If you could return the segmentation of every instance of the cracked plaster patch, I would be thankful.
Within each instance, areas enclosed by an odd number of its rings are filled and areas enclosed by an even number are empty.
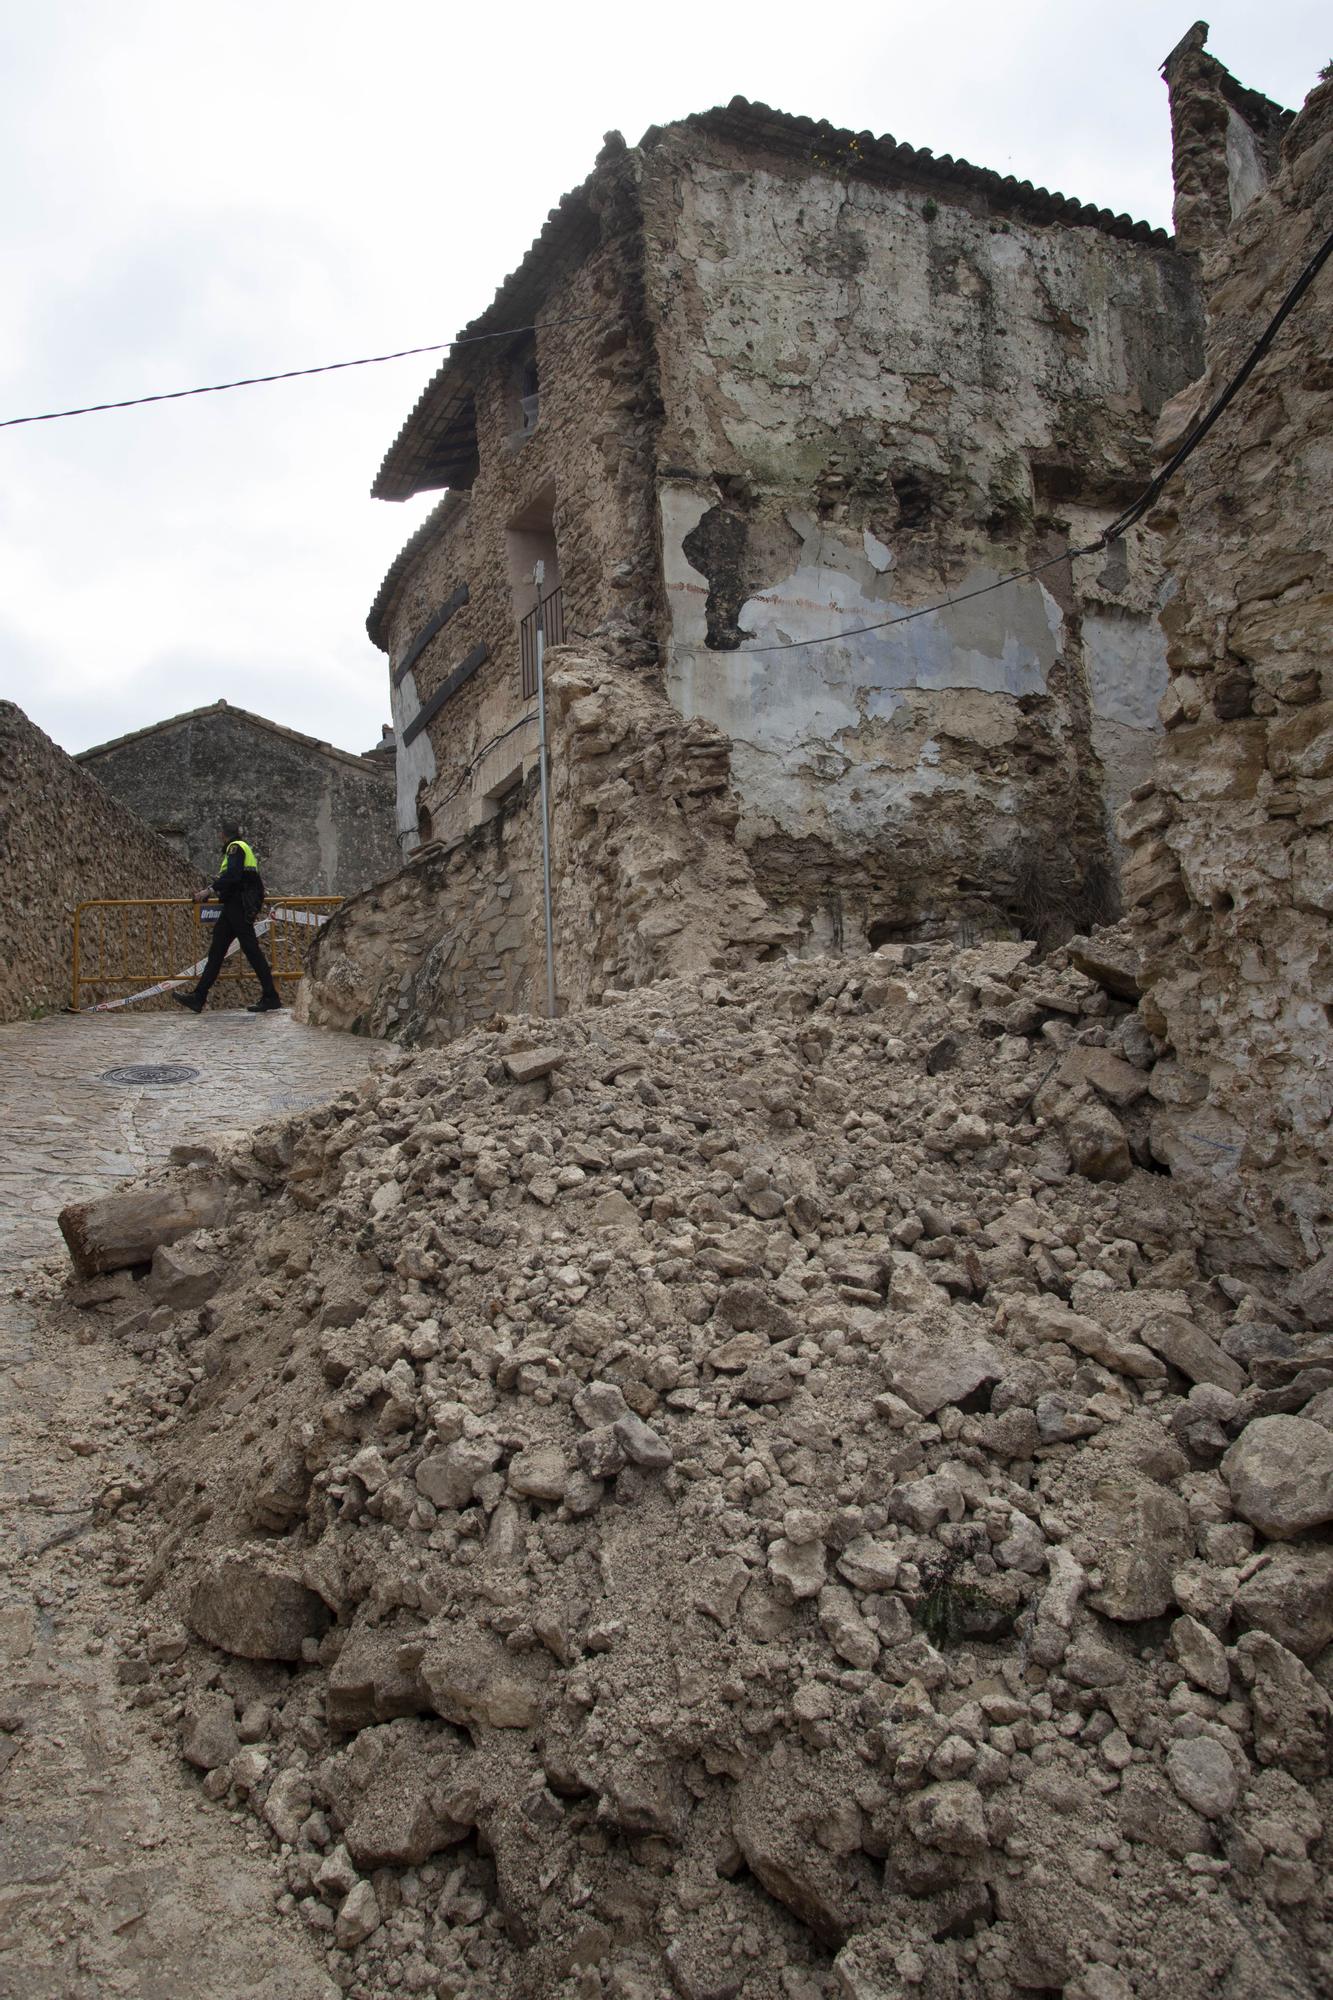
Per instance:
[[[750,814],[790,828],[827,815],[846,832],[863,833],[898,805],[942,791],[974,789],[968,774],[946,770],[940,741],[929,733],[902,755],[913,732],[909,693],[967,693],[974,701],[954,718],[953,735],[973,737],[965,715],[980,721],[992,698],[1044,694],[1065,631],[1059,606],[1035,580],[968,604],[955,604],[895,627],[777,653],[759,649],[880,621],[915,608],[887,594],[892,551],[867,532],[858,546],[808,514],[793,510],[786,518],[802,540],[801,561],[787,577],[746,601],[737,621],[751,642],[737,651],[713,651],[705,645],[707,580],[689,564],[681,545],[709,503],[697,494],[666,492],[661,497],[674,642],[669,691],[684,715],[710,719],[733,740],[733,770]],[[960,592],[994,581],[997,572],[977,567],[957,586]],[[905,741],[886,749],[885,727]],[[872,771],[874,801],[861,795]],[[978,740],[996,741],[995,730],[982,728]]]

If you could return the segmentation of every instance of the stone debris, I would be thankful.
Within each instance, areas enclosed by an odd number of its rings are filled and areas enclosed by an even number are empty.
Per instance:
[[[188,1624],[201,1639],[232,1654],[258,1660],[300,1660],[306,1641],[316,1642],[330,1619],[324,1601],[296,1576],[232,1552],[209,1564],[193,1587],[188,1610]]]
[[[191,1239],[184,1295],[149,1278],[147,1473],[102,1507],[142,1611],[140,1704],[160,1710],[205,1789],[274,1846],[282,1908],[299,1914],[341,1990],[452,1995],[816,2000],[893,1995],[1319,1993],[1333,1980],[1329,1855],[1333,1607],[1328,1338],[1263,1197],[1170,1181],[1154,1167],[1151,1094],[1170,1059],[1127,1001],[1056,954],[1036,965],[1004,946],[920,948],[668,981],[543,1027],[542,1074],[516,1080],[506,1022],[387,1065],[353,1091],[232,1148],[223,1221]],[[1068,1124],[1095,1100],[1124,1135],[1126,1179],[1080,1173]],[[956,1047],[947,1071],[928,1064],[946,1033]],[[1089,1059],[1110,1051],[1146,1088]],[[146,1317],[117,1293],[96,1310]]]
[[[1221,1461],[1221,1472],[1228,1485],[1235,1511],[1269,1537],[1284,1539],[1333,1520],[1333,1434],[1321,1424],[1299,1416],[1261,1416],[1249,1425]]]
[[[518,1051],[508,1054],[505,1058],[505,1068],[511,1079],[517,1083],[530,1083],[548,1075],[561,1063],[562,1055],[558,1048],[545,1047]]]

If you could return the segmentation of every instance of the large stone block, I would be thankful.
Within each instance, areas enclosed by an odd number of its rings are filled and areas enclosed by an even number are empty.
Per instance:
[[[1270,1538],[1285,1539],[1333,1520],[1333,1433],[1322,1425],[1298,1416],[1277,1415],[1252,1421],[1222,1459],[1221,1471],[1229,1486],[1234,1509]]]
[[[225,1651],[248,1658],[264,1660],[299,1660],[306,1639],[319,1639],[331,1620],[326,1604],[295,1575],[247,1553],[222,1555],[211,1563],[194,1588],[188,1610],[188,1622],[199,1637]]]

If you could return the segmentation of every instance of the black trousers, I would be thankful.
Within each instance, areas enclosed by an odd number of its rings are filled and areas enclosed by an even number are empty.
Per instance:
[[[231,943],[236,941],[259,979],[263,998],[279,998],[270,967],[256,936],[253,918],[247,915],[239,904],[223,903],[222,913],[212,928],[213,933],[206,964],[194,991],[194,997],[203,1002],[219,974],[223,960]]]

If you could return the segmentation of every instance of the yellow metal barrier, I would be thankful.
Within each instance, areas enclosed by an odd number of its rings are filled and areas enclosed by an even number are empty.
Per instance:
[[[194,982],[209,951],[213,926],[200,920],[200,901],[189,899],[110,899],[81,902],[73,912],[72,1011],[106,1010],[157,997],[173,988]],[[302,976],[304,958],[316,931],[345,900],[335,896],[273,896],[256,919],[255,928],[277,981],[296,981]],[[218,981],[254,981],[254,975],[238,946],[231,946]],[[136,989],[117,997],[102,997],[87,1005],[80,995],[124,988]]]

